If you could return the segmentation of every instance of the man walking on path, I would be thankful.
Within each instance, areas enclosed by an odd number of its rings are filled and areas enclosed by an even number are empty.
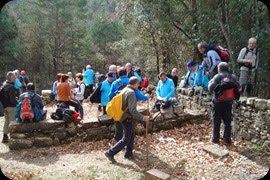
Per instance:
[[[16,90],[14,86],[14,82],[16,81],[16,77],[14,73],[10,71],[10,72],[7,73],[7,80],[6,80],[1,88],[1,102],[3,103],[4,109],[5,120],[3,128],[3,138],[2,143],[8,143],[9,139],[8,138],[8,128],[11,121],[15,121],[15,108],[18,102],[17,103],[16,96]]]
[[[246,96],[250,96],[251,90],[252,90],[252,86],[254,86],[256,82],[256,71],[258,67],[259,59],[259,55],[258,50],[256,47],[256,39],[254,38],[250,38],[248,42],[248,46],[241,49],[237,61],[239,63],[240,67],[240,77],[239,79],[242,90],[243,95]]]
[[[239,93],[240,89],[240,86],[235,76],[235,75],[229,73],[228,70],[228,64],[225,62],[223,62],[218,65],[218,74],[213,77],[209,83],[209,84],[208,88],[210,93],[213,93],[212,108],[213,129],[212,142],[218,144],[219,144],[220,134],[220,130],[221,118],[223,119],[224,125],[224,136],[223,134],[224,141],[224,145],[227,145],[226,146],[231,144],[231,130],[232,112],[232,108],[233,100],[238,99],[240,95]]]
[[[124,109],[128,108],[124,113],[121,119],[121,123],[123,127],[123,137],[110,149],[105,152],[105,156],[113,163],[115,163],[114,155],[115,155],[119,152],[126,146],[126,151],[124,157],[128,159],[134,159],[133,153],[133,149],[135,134],[134,130],[135,128],[135,122],[136,120],[141,121],[145,121],[147,124],[149,121],[149,116],[144,116],[137,111],[137,101],[135,93],[136,89],[139,87],[140,83],[139,79],[135,77],[131,77],[129,80],[128,86],[124,89],[122,105],[122,109]]]

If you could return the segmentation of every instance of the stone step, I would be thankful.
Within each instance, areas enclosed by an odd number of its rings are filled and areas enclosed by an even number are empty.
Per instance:
[[[170,180],[171,178],[172,177],[168,174],[157,169],[152,169],[148,171],[147,171],[145,175],[145,180]]]
[[[229,155],[229,152],[227,150],[223,150],[223,149],[216,145],[207,145],[203,147],[203,150],[217,157],[221,158],[225,157]]]

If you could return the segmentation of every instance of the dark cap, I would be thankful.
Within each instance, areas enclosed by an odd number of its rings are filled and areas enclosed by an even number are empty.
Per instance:
[[[186,67],[191,67],[197,64],[195,61],[189,61],[186,65],[188,66]]]
[[[112,72],[108,72],[106,76],[109,77],[114,77],[116,75]]]

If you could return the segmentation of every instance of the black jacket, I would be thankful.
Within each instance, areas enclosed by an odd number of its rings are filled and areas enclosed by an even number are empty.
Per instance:
[[[2,88],[1,93],[3,93],[4,97],[4,102],[2,102],[5,108],[6,107],[17,107],[15,106],[19,103],[18,102],[16,99],[16,90],[14,86],[14,83],[8,82],[10,81],[5,81]]]

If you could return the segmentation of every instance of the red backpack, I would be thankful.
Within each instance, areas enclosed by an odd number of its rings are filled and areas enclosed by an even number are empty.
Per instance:
[[[149,79],[145,77],[145,79],[144,77],[140,85],[141,88],[147,88],[149,84]]]
[[[34,112],[32,106],[32,101],[30,101],[34,98],[33,97],[31,98],[27,96],[25,98],[24,96],[22,103],[20,113],[20,117],[22,121],[27,120],[33,120],[34,118]]]
[[[222,79],[220,85],[220,89],[221,87],[220,92],[218,98],[221,101],[231,101],[237,99],[239,99],[240,95],[239,91],[236,86],[235,82],[231,79],[229,75],[228,75]]]
[[[227,62],[228,63],[229,62],[231,58],[230,59],[230,54],[228,50],[228,49],[225,48],[219,45],[218,46],[214,46],[214,50],[217,52],[221,59],[221,61]]]

